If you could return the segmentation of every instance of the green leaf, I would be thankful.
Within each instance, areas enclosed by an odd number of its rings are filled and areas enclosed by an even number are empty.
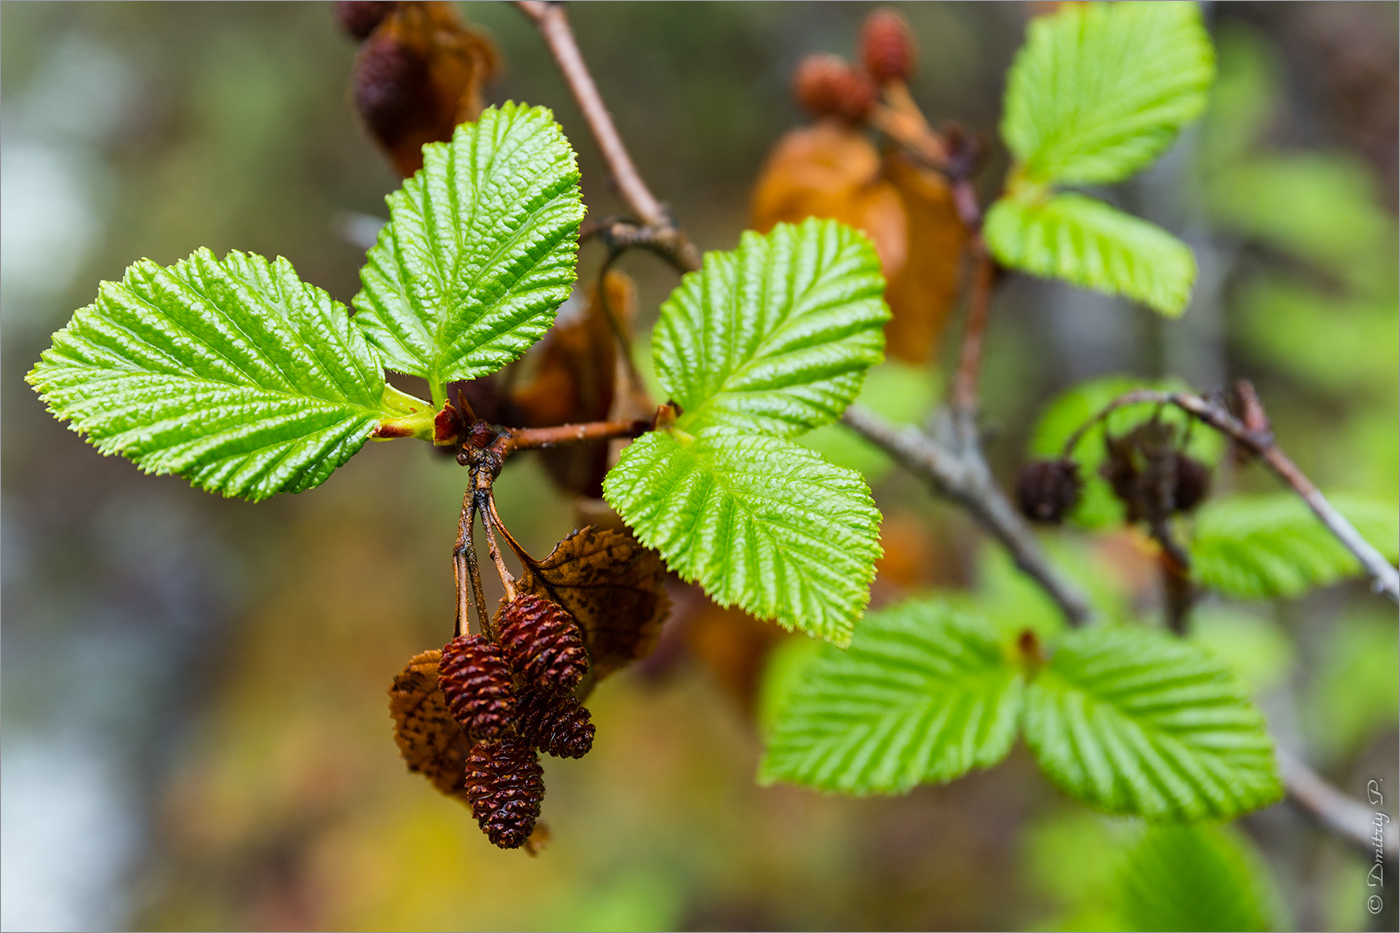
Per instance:
[[[1022,704],[1024,677],[988,622],[955,612],[940,601],[922,599],[866,615],[847,653],[825,645],[780,713],[760,767],[759,783],[789,782],[823,790],[857,794],[906,792],[918,783],[950,781],[972,769],[990,767],[1006,756],[1015,740]]]
[[[476,123],[459,125],[450,142],[424,146],[424,167],[387,198],[391,215],[361,272],[362,290],[354,299],[355,321],[382,351],[386,365],[399,372],[427,377],[436,395],[446,381],[475,378],[496,371],[525,352],[551,324],[558,306],[568,298],[575,276],[578,228],[584,215],[575,156],[548,109],[509,103],[485,110]]]
[[[1244,599],[1296,597],[1313,588],[1328,585],[1365,573],[1359,561],[1339,543],[1301,499],[1290,492],[1232,497],[1208,502],[1197,514],[1194,539],[1190,549],[1194,574],[1199,582],[1226,595]],[[1395,504],[1339,495],[1328,499],[1356,527],[1357,531],[1393,563],[1400,557],[1400,521]]]
[[[1224,664],[1196,647],[1152,630],[1098,627],[1069,632],[1026,691],[1025,740],[1048,776],[1065,792],[1101,809],[1161,820],[1233,817],[1276,801],[1282,794],[1272,742],[1266,734],[1264,719]]]
[[[1196,274],[1196,263],[1189,247],[1166,231],[1094,199],[1075,194],[1059,194],[1046,199],[1031,189],[1021,189],[1021,194],[1001,198],[993,204],[986,217],[984,232],[990,250],[1001,264],[1040,276],[1058,278],[1087,289],[1134,298],[1166,316],[1178,316],[1186,309]]]
[[[745,232],[736,251],[706,253],[702,270],[688,275],[661,307],[661,316],[653,332],[653,352],[658,377],[671,398],[683,409],[682,429],[693,431],[720,424],[788,437],[836,420],[859,392],[866,370],[883,359],[883,325],[890,315],[883,299],[884,281],[874,249],[863,233],[835,221],[810,218],[799,225],[779,224],[766,234]]]
[[[128,268],[121,283],[103,282],[96,302],[78,312],[27,377],[55,415],[86,435],[104,453],[124,454],[149,474],[179,473],[206,490],[258,500],[280,492],[299,492],[318,485],[361,447],[378,422],[403,415],[400,394],[387,390],[381,365],[343,308],[320,289],[302,282],[285,258],[272,263],[258,256],[232,252],[221,261],[204,249],[168,268],[143,259]]]
[[[1202,114],[1215,70],[1213,49],[1196,4],[1184,2],[1127,2],[1110,4],[1065,5],[1054,15],[1032,20],[1027,43],[1017,55],[1009,74],[1001,132],[1029,179],[1038,182],[1098,184],[1118,182],[1148,164],[1172,144],[1181,128]]]
[[[1188,387],[1180,380],[1149,380],[1123,375],[1110,375],[1080,383],[1055,398],[1042,414],[1033,433],[1030,449],[1035,457],[1058,458],[1071,435],[1115,399],[1137,389],[1179,391]],[[1123,522],[1124,509],[1098,471],[1105,461],[1104,428],[1117,436],[1150,419],[1157,411],[1156,405],[1135,405],[1119,409],[1085,432],[1073,451],[1073,458],[1080,466],[1080,475],[1085,484],[1080,503],[1070,516],[1077,525],[1095,528]],[[1171,405],[1160,410],[1160,419],[1176,427],[1183,437],[1190,430],[1186,452],[1209,465],[1215,465],[1224,453],[1225,444],[1219,434],[1194,423],[1191,417]]]
[[[844,646],[849,643],[854,622],[866,607],[877,556],[879,513],[860,474],[835,466],[789,440],[712,428],[693,436],[673,429],[648,433],[628,446],[604,481],[604,496],[643,543],[659,552],[670,568],[688,581],[697,582],[722,606],[737,605],[750,613]]]
[[[1150,826],[1126,856],[1117,881],[1118,910],[1123,930],[1263,931],[1278,928],[1280,910],[1278,898],[1262,860],[1238,834],[1218,825],[1202,824],[1187,826]]]

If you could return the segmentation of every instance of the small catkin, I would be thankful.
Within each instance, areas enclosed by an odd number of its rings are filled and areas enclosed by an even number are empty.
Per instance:
[[[1201,461],[1182,453],[1177,453],[1175,459],[1174,508],[1180,512],[1189,512],[1196,508],[1209,494],[1212,476],[1210,467]]]
[[[875,81],[881,84],[897,81],[906,81],[914,70],[915,48],[912,33],[906,20],[900,13],[888,8],[874,10],[866,19],[862,31],[860,45],[861,57],[866,68]]]
[[[587,671],[589,663],[581,632],[573,617],[557,603],[523,592],[516,596],[502,611],[498,620],[498,638],[505,656],[512,666],[529,684],[559,692],[567,692],[574,689]]]
[[[1078,503],[1082,486],[1076,462],[1065,459],[1033,461],[1022,468],[1018,477],[1016,489],[1019,506],[1023,514],[1033,521],[1056,524]]]
[[[852,123],[858,123],[864,120],[877,105],[879,93],[870,76],[853,68],[839,56],[818,53],[808,56],[799,63],[793,75],[793,92],[800,105],[815,116],[835,116]]]
[[[474,741],[484,741],[497,737],[515,717],[516,703],[511,672],[499,648],[481,635],[462,635],[444,647],[439,668],[439,684],[453,716],[463,727]]]
[[[474,747],[466,763],[465,787],[474,815],[483,831],[494,845],[506,849],[517,848],[525,844],[534,830],[544,792],[543,773],[536,753],[524,739],[511,736],[498,741],[480,743]]]
[[[591,721],[591,714],[574,695],[537,688],[529,688],[521,692],[517,706],[515,726],[520,736],[534,747],[551,755],[563,758],[580,758],[591,750],[596,728]]]
[[[386,0],[336,0],[332,4],[332,10],[334,15],[348,34],[361,41],[365,40],[384,19],[398,7],[398,2],[386,2]]]

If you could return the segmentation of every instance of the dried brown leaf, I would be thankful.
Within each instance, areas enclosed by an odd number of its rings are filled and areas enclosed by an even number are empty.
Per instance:
[[[395,740],[410,771],[423,774],[444,794],[470,806],[465,787],[466,763],[473,744],[461,727],[453,718],[438,684],[438,668],[442,651],[433,649],[414,656],[396,677],[389,691],[391,715],[395,723]]]
[[[527,366],[533,370],[511,390],[511,401],[523,427],[540,427],[608,419],[613,405],[618,340],[614,329],[629,326],[636,295],[632,279],[619,271],[608,272],[601,295],[596,284],[589,289],[588,304],[580,314],[558,321],[531,353]],[[604,444],[583,444],[540,451],[547,469],[561,488],[590,498],[601,498],[609,448]]]
[[[516,582],[517,590],[556,601],[572,614],[583,631],[591,663],[588,685],[645,656],[654,648],[670,605],[663,588],[665,569],[657,555],[639,544],[630,534],[588,526],[564,538],[542,562],[522,558],[523,572]]]
[[[757,619],[739,609],[722,607],[707,600],[707,605],[691,619],[685,633],[687,646],[691,654],[701,662],[724,691],[748,714],[754,713],[758,691],[770,650],[787,635],[775,626]]]
[[[422,167],[422,147],[425,143],[449,140],[457,123],[475,119],[482,109],[482,86],[499,71],[498,55],[489,41],[468,28],[452,3],[436,2],[404,2],[381,21],[361,47],[352,76],[352,92],[357,108],[370,130],[400,174],[409,176]]]
[[[810,216],[835,219],[862,230],[872,239],[887,278],[904,266],[907,254],[908,226],[903,204],[895,187],[881,177],[880,154],[859,130],[833,120],[823,120],[811,126],[791,130],[780,139],[764,166],[754,190],[752,209],[753,227],[764,233],[780,222],[798,222]]]
[[[958,215],[947,181],[939,174],[915,164],[897,152],[884,161],[884,175],[898,192],[908,221],[907,261],[892,273],[887,270],[886,299],[893,315],[886,327],[887,352],[891,357],[917,364],[926,363],[935,350],[957,298],[966,231]]]

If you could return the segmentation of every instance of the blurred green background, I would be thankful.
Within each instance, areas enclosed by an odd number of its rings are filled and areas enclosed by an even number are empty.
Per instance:
[[[350,217],[379,214],[397,180],[360,128],[345,89],[356,50],[322,3],[9,3],[0,8],[3,231],[0,273],[3,617],[3,924],[6,929],[950,929],[1092,927],[1132,829],[1062,800],[1020,750],[999,768],[901,798],[853,800],[755,785],[754,676],[770,637],[683,604],[657,658],[604,684],[590,701],[599,734],[586,760],[547,760],[544,814],[554,841],[539,859],[492,849],[462,807],[405,771],[392,742],[385,689],[410,655],[447,639],[454,609],[449,560],[463,471],[413,444],[372,445],[314,493],[254,505],[216,498],[99,454],[48,416],[22,379],[55,330],[137,257],[169,264],[201,246],[287,256],[302,276],[349,302],[364,252],[343,235]],[[1180,322],[1070,288],[1018,278],[997,296],[986,364],[986,417],[997,471],[1011,478],[1036,415],[1058,390],[1095,375],[1179,376],[1201,389],[1249,376],[1269,406],[1280,441],[1324,489],[1397,496],[1397,5],[1364,3],[1208,4],[1222,66],[1212,111],[1160,164],[1113,197],[1189,240],[1202,267],[1195,303]],[[866,4],[586,4],[570,9],[580,44],[644,176],[703,248],[731,248],[746,223],[750,188],[769,147],[801,119],[787,95],[791,67],[811,50],[851,54]],[[1204,604],[1199,623],[1247,668],[1277,736],[1358,797],[1372,777],[1398,792],[1395,612],[1356,583],[1279,605]],[[905,5],[921,48],[913,92],[935,123],[954,118],[994,141],[1004,73],[1033,9],[1011,3]],[[1238,824],[1262,854],[1284,927],[1353,929],[1367,926],[1365,862],[1280,805]],[[1009,571],[980,551],[974,529],[904,475],[886,473],[877,486],[892,560],[875,589],[877,603],[930,585],[989,586]],[[619,210],[576,109],[527,21],[508,5],[466,3],[463,12],[497,42],[508,68],[486,97],[550,105],[580,153],[585,198],[595,216]],[[501,508],[516,535],[537,555],[574,526],[574,511],[533,460],[521,460],[501,478]],[[652,256],[623,260],[638,280],[644,328],[675,278]],[[1220,478],[1236,488],[1273,488],[1256,470]],[[995,144],[983,191],[993,195],[1006,159]],[[600,256],[586,247],[580,272],[594,274]]]

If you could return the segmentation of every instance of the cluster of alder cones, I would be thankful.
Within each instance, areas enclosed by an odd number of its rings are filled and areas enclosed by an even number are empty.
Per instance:
[[[539,750],[558,757],[579,758],[591,750],[595,729],[589,712],[573,694],[590,665],[581,632],[573,617],[555,602],[524,592],[512,598],[497,616],[495,640],[479,634],[457,636],[440,651],[418,655],[391,688],[391,710],[398,725],[398,740],[411,769],[423,771],[443,789],[467,802],[484,833],[499,848],[524,846],[534,830],[544,792]]]

